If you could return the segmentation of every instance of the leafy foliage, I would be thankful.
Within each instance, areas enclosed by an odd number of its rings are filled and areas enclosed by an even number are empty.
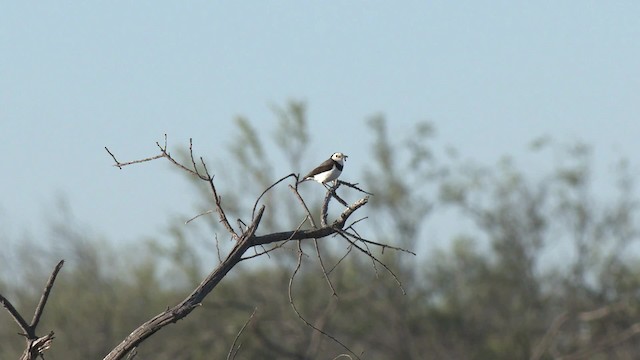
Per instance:
[[[453,158],[439,159],[429,144],[436,134],[429,123],[418,123],[407,137],[392,141],[386,120],[379,116],[370,120],[374,166],[365,169],[366,188],[376,194],[367,219],[372,234],[394,245],[423,250],[416,258],[402,253],[375,253],[397,276],[407,294],[403,294],[396,279],[337,239],[320,250],[337,296],[333,296],[314,255],[304,256],[302,270],[292,283],[292,297],[302,317],[367,359],[519,359],[582,358],[633,359],[640,350],[640,294],[638,203],[628,162],[621,162],[614,172],[604,175],[616,184],[615,191],[595,192],[592,152],[588,144],[559,145],[545,137],[532,143],[537,155],[557,159],[552,167],[531,173],[519,169],[509,157],[492,166],[479,166]],[[211,265],[202,259],[198,244],[215,242],[222,252],[229,246],[226,239],[213,239],[208,230],[218,228],[215,218],[207,218],[207,232],[186,232],[178,220],[166,229],[172,241],[151,240],[132,249],[114,249],[74,221],[65,220],[53,225],[50,245],[25,242],[12,259],[4,255],[6,269],[21,269],[16,275],[0,274],[0,293],[10,296],[20,309],[32,309],[50,268],[61,257],[68,263],[60,275],[40,326],[57,332],[50,358],[86,359],[102,357],[138,324],[181,299]],[[240,329],[255,309],[255,315],[238,338],[238,359],[333,359],[346,352],[340,345],[306,325],[292,309],[287,293],[297,248],[292,242],[261,261],[249,261],[227,277],[191,316],[152,337],[137,350],[140,359],[226,359]],[[237,180],[252,190],[241,193],[227,185],[223,198],[236,216],[250,208],[257,195],[274,180],[272,159],[265,156],[265,141],[246,118],[237,119],[239,134],[229,151],[241,168],[217,174],[218,178],[250,175]],[[300,169],[308,140],[304,104],[294,102],[283,108],[273,107],[279,122],[274,139],[291,169]],[[301,218],[282,188],[264,200],[274,217],[265,222],[266,231],[296,228]],[[24,346],[9,316],[0,311],[0,359],[17,358]],[[445,221],[450,247],[425,247],[432,233],[429,219],[440,210],[455,214]],[[313,244],[302,244],[306,254],[313,254]],[[205,203],[196,205],[199,211],[207,208]],[[213,244],[206,251],[215,252]]]

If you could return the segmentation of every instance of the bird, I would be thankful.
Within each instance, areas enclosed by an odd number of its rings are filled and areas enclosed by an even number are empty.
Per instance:
[[[337,181],[337,179],[340,175],[343,169],[344,163],[348,156],[340,152],[336,152],[331,155],[331,157],[312,170],[306,175],[302,179],[299,183],[309,180],[314,180],[326,186],[326,183],[333,181]]]

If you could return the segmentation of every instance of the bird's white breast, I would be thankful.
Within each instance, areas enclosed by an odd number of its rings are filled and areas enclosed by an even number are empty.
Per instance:
[[[333,166],[331,170],[326,172],[320,173],[314,176],[313,179],[318,182],[323,183],[329,182],[334,180],[338,178],[341,172],[336,166]]]

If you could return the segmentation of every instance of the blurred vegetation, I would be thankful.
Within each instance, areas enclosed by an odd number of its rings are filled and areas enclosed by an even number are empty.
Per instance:
[[[514,159],[505,158],[490,166],[471,163],[450,150],[440,157],[434,148],[435,130],[427,123],[418,123],[405,137],[388,135],[400,132],[379,115],[369,120],[372,166],[363,169],[363,187],[376,194],[367,208],[368,219],[358,225],[369,239],[420,252],[416,257],[406,253],[372,249],[399,278],[406,296],[392,276],[338,239],[320,249],[328,268],[338,264],[329,275],[338,296],[333,297],[310,244],[304,244],[303,267],[293,283],[292,294],[302,317],[368,359],[634,359],[640,355],[640,259],[637,197],[629,163],[623,160],[598,177],[614,184],[605,190],[601,184],[596,188],[592,149],[586,144],[561,145],[543,137],[532,142],[531,154],[549,160],[543,169],[518,168]],[[218,247],[223,255],[231,245],[214,217],[204,217],[197,231],[187,231],[180,220],[168,226],[169,242],[156,239],[128,249],[110,247],[108,241],[80,226],[81,222],[64,213],[51,224],[51,239],[22,241],[1,255],[0,291],[29,318],[48,275],[59,258],[67,260],[48,303],[38,332],[56,331],[56,338],[47,359],[99,359],[145,320],[181,300],[215,265],[201,256],[205,252],[214,258]],[[225,359],[240,329],[255,309],[256,313],[238,339],[238,359],[333,359],[347,352],[340,345],[307,326],[292,309],[287,290],[296,259],[295,244],[289,244],[267,257],[242,263],[210,295],[202,306],[184,320],[157,333],[138,348],[138,359]],[[265,187],[285,174],[274,174],[275,161],[302,172],[300,164],[317,160],[306,156],[309,139],[304,104],[293,102],[282,108],[273,107],[279,122],[272,139],[256,131],[246,117],[237,119],[238,136],[228,150],[239,166],[216,174],[219,182],[225,182],[223,200],[230,218],[247,218],[255,200]],[[265,197],[268,215],[261,226],[260,233],[296,228],[302,215],[290,191],[283,185]],[[17,359],[25,344],[12,320],[4,310],[0,312],[0,359]],[[452,237],[448,247],[431,248],[429,221],[438,211],[453,214],[443,221]],[[203,187],[195,211],[211,209],[209,190]],[[282,152],[269,158],[264,151],[272,140]],[[312,209],[319,209],[320,196],[310,199]]]

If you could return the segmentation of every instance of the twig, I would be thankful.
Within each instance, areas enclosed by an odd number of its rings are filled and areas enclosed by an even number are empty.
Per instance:
[[[374,194],[366,191],[358,187],[357,188],[358,183],[353,184],[340,180],[338,180],[338,184],[343,184],[347,186],[355,189],[361,192],[371,196],[374,196]]]
[[[239,236],[230,224],[222,207],[221,202],[221,197],[218,195],[213,179],[208,170],[206,164],[202,158],[200,158],[202,164],[204,168],[206,176],[206,179],[210,186],[216,207],[216,210],[218,213],[221,224],[222,223],[232,236],[236,241],[239,237]]]
[[[190,223],[192,221],[202,216],[213,213],[215,211],[213,210],[208,210],[195,216],[189,219],[185,222],[185,225]]]
[[[61,260],[55,267],[46,284],[42,295],[34,313],[34,315],[31,322],[30,327],[35,330],[39,322],[45,306],[49,296],[57,275],[61,269],[64,264],[64,260]]]
[[[193,142],[191,137],[189,140],[189,151],[190,157],[192,164],[194,170],[198,176],[200,176],[193,154]]]
[[[252,214],[252,218],[254,217],[256,208],[257,208],[258,203],[263,196],[270,190],[278,184],[286,179],[290,177],[293,177],[297,179],[297,175],[293,173],[290,174],[278,180],[267,188],[261,194],[256,200],[253,207]]]
[[[350,244],[348,248],[347,247],[347,252],[340,258],[328,272],[329,273],[333,272],[341,262],[349,255],[353,248],[352,244],[351,246]]]
[[[406,292],[400,280],[390,268],[385,264],[374,256],[371,252],[360,247],[353,241],[349,239],[347,235],[344,234],[344,231],[337,229],[337,233],[345,239],[354,246],[354,247],[370,257],[373,261],[379,264],[384,267],[387,272],[391,274],[397,284],[403,293],[403,295],[406,295]]]
[[[316,327],[303,317],[297,308],[295,304],[292,292],[293,282],[295,277],[297,273],[301,268],[302,258],[303,254],[301,246],[301,242],[298,242],[298,246],[299,252],[297,263],[295,268],[289,280],[288,292],[290,305],[296,314],[306,325],[310,327],[314,330],[319,332],[338,344],[350,353],[354,355],[357,359],[361,359],[353,351],[333,336],[320,329]]]
[[[335,184],[337,185],[327,188],[327,193],[326,197],[330,197],[329,196],[333,197],[344,206],[348,206],[347,202],[344,200],[339,196],[338,196],[336,192],[340,185],[344,183],[339,181]],[[325,202],[323,205],[323,207],[328,207],[329,198],[325,198]],[[326,212],[326,208],[322,210]]]
[[[150,161],[164,157],[164,154],[162,154],[147,158],[122,163],[118,161],[111,151],[106,147],[105,148],[105,149],[111,156],[115,162],[114,166],[119,168],[120,169],[125,166],[135,164],[141,163],[145,162]]]
[[[173,158],[167,150],[167,139],[165,133],[165,142],[164,149],[157,141],[156,144],[161,151],[161,154],[166,158],[172,163],[187,172],[201,179],[207,181],[212,179],[208,174],[205,176],[199,173],[198,168],[190,169]]]
[[[333,297],[338,295],[329,277],[324,264],[320,251],[319,244],[317,238],[313,239],[316,252],[319,262],[321,268],[325,279],[332,292]],[[290,186],[293,192],[294,192],[304,208],[310,221],[313,228],[318,229],[309,210],[306,204],[297,190],[297,185],[295,188]],[[321,226],[325,227],[327,226],[326,221],[326,208],[324,205],[321,216]],[[327,204],[329,200],[325,199],[325,201]],[[329,196],[327,194],[327,199]]]
[[[344,234],[355,239],[364,243],[374,245],[382,248],[382,253],[387,248],[399,251],[408,253],[413,255],[417,255],[415,252],[402,248],[376,242],[369,240],[363,238],[358,235],[347,232],[345,228]]]
[[[300,194],[297,189],[297,183],[295,188],[289,184],[289,188],[293,191],[297,198],[298,199],[305,210],[306,213],[311,224],[314,229],[316,228],[315,222],[311,213],[309,209],[304,200]]]
[[[29,326],[19,312],[15,308],[10,301],[0,294],[0,302],[3,306],[9,313],[14,320],[18,325],[23,332],[24,336],[30,337],[30,328]]]
[[[318,241],[317,239],[313,239],[316,252],[322,272],[325,279],[332,292],[332,295],[336,297],[338,296],[336,291],[329,277],[328,272],[327,272],[321,255],[319,246]]]
[[[257,310],[256,306],[250,316],[241,328],[235,337],[229,352],[227,356],[227,360],[234,359],[237,354],[237,351],[239,351],[241,345],[240,344],[236,350],[235,345],[243,332],[245,328],[246,328],[253,318]]]

